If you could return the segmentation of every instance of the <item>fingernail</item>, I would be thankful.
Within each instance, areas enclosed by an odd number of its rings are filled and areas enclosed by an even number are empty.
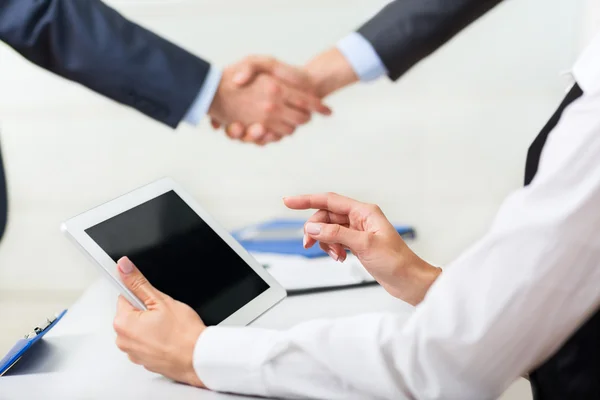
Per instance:
[[[308,237],[305,234],[303,237],[303,248],[306,248],[307,244]]]
[[[338,255],[333,250],[329,250],[328,254],[336,261],[340,260],[339,259]]]
[[[320,224],[312,223],[307,223],[306,226],[306,231],[307,233],[312,235],[316,235],[320,234],[321,230],[321,228]]]
[[[126,257],[122,257],[118,262],[118,267],[123,274],[129,274],[134,271],[134,266],[132,262]]]

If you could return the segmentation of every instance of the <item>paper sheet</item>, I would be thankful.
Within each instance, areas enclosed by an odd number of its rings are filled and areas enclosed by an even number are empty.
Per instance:
[[[355,256],[349,254],[346,260],[342,263],[336,261],[329,257],[307,258],[300,256],[294,256],[264,253],[253,253],[252,255],[267,268],[268,272],[287,290],[294,290],[334,286],[339,286],[355,284],[375,281],[372,277],[366,270]]]

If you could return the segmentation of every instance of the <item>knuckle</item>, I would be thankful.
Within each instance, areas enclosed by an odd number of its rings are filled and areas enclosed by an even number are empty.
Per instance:
[[[339,237],[340,233],[340,229],[341,229],[340,225],[336,225],[338,224],[334,225],[330,225],[329,232],[329,236],[333,238]]]
[[[113,328],[117,334],[121,334],[126,331],[125,325],[126,325],[123,318],[121,317],[116,317],[113,322]]]
[[[140,360],[139,360],[136,358],[130,355],[128,355],[129,360],[134,364],[139,365],[140,365]]]
[[[364,235],[362,235],[360,242],[360,246],[361,246],[360,250],[365,250],[371,248],[372,244],[373,244],[374,238],[373,234],[369,233],[368,233]]]
[[[276,106],[275,102],[271,101],[267,101],[264,105],[264,110],[265,112],[270,113],[274,112],[276,108]]]
[[[368,212],[372,214],[381,213],[381,210],[379,206],[375,204],[368,204],[366,208],[368,211]]]
[[[115,343],[118,349],[124,352],[127,350],[126,341],[122,338],[118,336],[115,341]]]
[[[130,289],[131,289],[135,292],[142,288],[147,284],[147,280],[142,276],[136,276],[130,283]]]
[[[157,369],[152,366],[148,365],[144,365],[143,368],[150,372],[157,373],[158,371]]]

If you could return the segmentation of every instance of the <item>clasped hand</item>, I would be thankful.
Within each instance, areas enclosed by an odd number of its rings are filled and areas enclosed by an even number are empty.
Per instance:
[[[225,69],[220,83],[209,111],[213,127],[227,126],[226,132],[232,138],[262,145],[280,140],[284,137],[293,133],[298,126],[308,122],[314,112],[324,115],[330,115],[331,111],[316,94],[316,89],[307,73],[298,68],[284,64],[270,57],[250,56],[240,62]]]

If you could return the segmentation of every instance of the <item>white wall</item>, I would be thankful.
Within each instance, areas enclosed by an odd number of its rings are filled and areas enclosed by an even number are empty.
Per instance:
[[[566,83],[558,74],[570,66],[578,46],[581,16],[579,0],[515,0],[504,3],[394,85],[386,80],[345,90],[330,99],[336,115],[329,119],[317,118],[292,138],[264,149],[230,142],[222,134],[211,131],[206,120],[196,129],[184,126],[174,132],[149,119],[29,65],[7,48],[0,48],[0,133],[8,171],[11,207],[9,231],[0,251],[0,290],[53,289],[81,290],[96,275],[90,265],[57,230],[62,220],[159,177],[169,174],[186,186],[213,215],[230,229],[271,216],[294,215],[282,207],[281,196],[305,192],[334,191],[381,205],[393,222],[415,224],[422,239],[416,248],[432,263],[448,263],[485,230],[505,194],[520,185],[527,145],[556,106]],[[249,53],[271,53],[293,63],[302,63],[343,36],[385,1],[333,0],[243,0],[147,2],[121,1],[116,5],[122,12],[200,55],[223,66]]]
[[[581,31],[581,39],[580,41],[582,49],[585,46],[598,31],[600,27],[600,3],[595,0],[582,0],[582,9],[584,10],[582,18]]]

